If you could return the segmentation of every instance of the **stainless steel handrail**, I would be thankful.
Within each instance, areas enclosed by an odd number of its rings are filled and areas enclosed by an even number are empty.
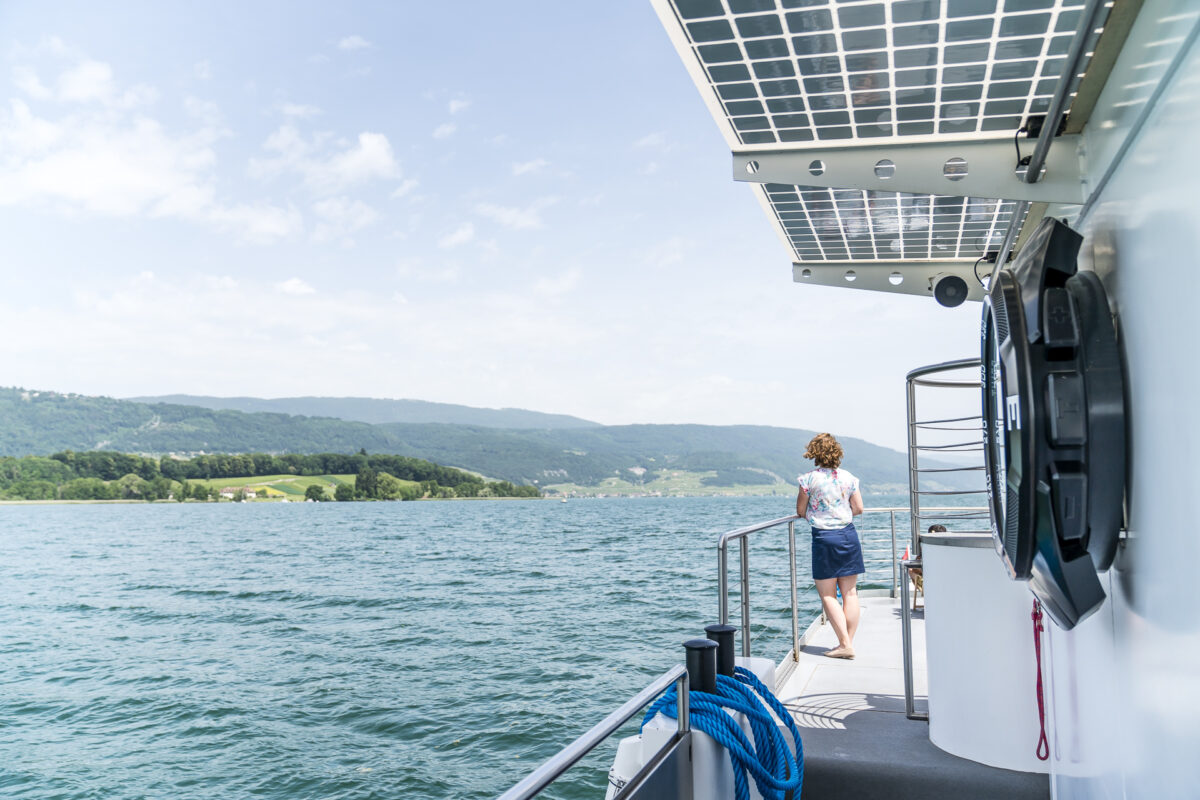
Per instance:
[[[718,540],[719,622],[728,625],[729,618],[728,544],[738,540],[740,561],[740,610],[742,643],[741,652],[744,657],[751,656],[749,574],[749,536],[787,523],[792,626],[792,660],[798,661],[799,646],[799,617],[796,562],[795,522],[804,518],[794,515],[764,522],[722,533]],[[896,598],[899,585],[896,528],[896,513],[910,513],[908,506],[891,507],[870,507],[864,509],[863,515],[889,513],[892,577],[890,596]],[[980,507],[946,506],[925,508],[928,513],[941,512],[944,519],[976,519],[981,512],[986,513],[987,509]],[[868,533],[878,529],[864,528],[859,533]]]
[[[677,684],[678,706],[678,719],[677,736],[686,734],[689,730],[689,686],[686,668],[682,665],[677,665],[669,670],[591,729],[549,759],[522,780],[500,796],[497,800],[526,800],[535,796],[545,789],[567,770],[615,732],[635,714],[659,696],[673,684]]]
[[[909,588],[912,568],[922,568],[922,562],[919,558],[902,561],[901,565],[906,571],[905,579],[901,585],[902,625],[902,643],[905,698],[905,711],[907,719],[920,720],[929,720],[928,713],[920,714],[915,711],[915,698],[912,651],[911,612]]]
[[[615,732],[633,716],[674,683],[678,689],[678,736],[688,733],[688,678],[685,666],[677,664],[591,729],[549,759],[498,798],[498,800],[523,800],[534,797]],[[743,644],[743,656],[750,656],[750,611],[748,581],[748,537],[752,534],[786,524],[788,529],[792,615],[792,658],[797,661],[799,651],[797,579],[796,572],[795,522],[802,517],[794,515],[768,521],[726,532],[719,537],[720,622],[728,624],[728,542],[738,540],[741,557]],[[899,582],[903,607],[903,630],[906,697],[906,713],[914,720],[928,717],[913,716],[912,681],[911,626],[909,607],[909,583],[907,579]],[[863,515],[889,513],[892,574],[891,596],[895,597],[897,589],[897,565],[903,568],[920,565],[919,561],[897,559],[896,514],[911,511],[908,507],[866,507]],[[965,507],[926,508],[930,512],[943,512],[947,519],[956,512],[977,512],[981,509]]]
[[[976,428],[979,439],[951,444],[932,444],[921,441],[920,432],[940,429],[918,422],[916,390],[918,386],[939,389],[974,388],[978,393],[982,391],[980,379],[940,379],[933,376],[970,369],[978,370],[981,363],[977,357],[930,365],[910,371],[907,376],[907,393],[911,558],[901,562],[903,577],[901,581],[901,621],[906,717],[916,720],[928,720],[928,715],[915,712],[910,591],[913,569],[922,567],[920,542],[921,526],[934,517],[942,521],[986,518],[987,508],[959,507],[948,509],[921,508],[922,497],[975,496],[988,493],[986,489],[944,490],[922,489],[920,483],[922,474],[972,473],[982,471],[984,467],[978,464],[947,468],[921,468],[920,453],[947,453],[984,452],[982,415],[973,415],[952,419],[956,421],[980,420]],[[952,430],[970,430],[969,426]],[[1016,215],[1012,227],[1016,227]]]
[[[980,438],[969,441],[941,444],[922,443],[920,436],[921,427],[918,416],[916,391],[918,386],[932,388],[973,388],[980,390],[980,379],[940,379],[935,376],[971,369],[978,370],[982,362],[977,358],[955,360],[921,367],[909,371],[906,376],[907,421],[909,466],[910,524],[910,552],[917,558],[920,553],[919,527],[923,517],[921,503],[922,495],[929,493],[920,488],[920,475],[927,474],[920,464],[920,453],[960,453],[983,452],[982,418],[978,430]],[[974,464],[963,468],[963,472],[978,472]],[[974,491],[963,491],[962,495],[979,494]],[[952,473],[954,468],[948,468],[943,474]],[[946,495],[961,494],[953,492]]]
[[[727,546],[730,541],[739,540],[741,591],[741,620],[742,656],[750,657],[749,554],[749,546],[747,537],[751,534],[787,523],[790,559],[790,575],[792,602],[793,654],[798,648],[798,608],[796,586],[794,523],[800,516],[791,515],[727,532],[718,538],[719,620],[720,624],[728,624],[729,617],[728,604],[728,565]]]

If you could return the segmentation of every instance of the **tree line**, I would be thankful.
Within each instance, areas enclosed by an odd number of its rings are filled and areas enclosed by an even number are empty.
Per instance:
[[[535,486],[515,485],[509,481],[489,482],[469,473],[416,458],[383,454],[340,454],[336,453],[271,455],[262,453],[201,455],[190,458],[163,457],[156,458],[112,451],[62,451],[48,456],[0,457],[0,499],[54,500],[167,499],[216,500],[216,488],[192,481],[283,475],[312,476],[335,474],[355,474],[355,487],[339,484],[337,500],[374,499],[409,499],[455,497],[539,497],[540,493]]]

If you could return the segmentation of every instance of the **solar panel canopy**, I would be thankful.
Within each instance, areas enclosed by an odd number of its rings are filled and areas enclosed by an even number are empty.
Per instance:
[[[876,164],[875,176],[903,178],[905,149],[986,141],[998,144],[988,161],[1006,160],[1002,168],[1011,173],[1016,165],[1018,147],[1032,148],[1032,142],[1013,137],[1031,116],[1045,114],[1068,62],[1067,54],[1083,19],[1085,0],[849,0],[651,0],[735,155],[859,154],[873,163],[882,146],[901,154]],[[1014,196],[955,197],[953,182],[969,171],[964,159],[946,160],[947,193],[904,192],[832,184],[834,175],[812,185],[735,175],[751,182],[794,261],[796,280],[927,294],[925,276],[948,270],[968,276],[982,255],[998,249],[1019,208]],[[809,174],[822,177],[826,163],[816,158]],[[1086,31],[1088,52],[1093,49],[1099,29]],[[968,281],[976,298],[982,294],[974,277]],[[1071,94],[1081,75],[1068,76]],[[955,161],[961,162],[961,175],[953,175]]]

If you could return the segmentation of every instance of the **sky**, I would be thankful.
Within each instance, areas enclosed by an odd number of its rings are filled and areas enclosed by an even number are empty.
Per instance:
[[[900,448],[905,438],[904,374],[914,366],[977,355],[978,303],[950,310],[921,297],[795,285],[789,257],[748,186],[730,180],[730,152],[649,3],[473,2],[42,3],[7,0],[0,9],[0,385],[120,397],[177,393],[271,397],[306,395],[404,398],[570,414],[603,423],[761,424],[826,430]]]

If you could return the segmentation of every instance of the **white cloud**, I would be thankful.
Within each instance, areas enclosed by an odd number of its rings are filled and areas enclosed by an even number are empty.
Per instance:
[[[418,258],[403,258],[398,261],[396,268],[396,277],[405,281],[419,281],[427,283],[452,283],[458,280],[461,270],[457,263],[441,261],[436,268]]]
[[[570,292],[579,285],[581,278],[581,271],[577,268],[572,268],[566,272],[553,277],[543,277],[533,283],[533,292],[541,296],[551,298],[561,296]]]
[[[202,60],[193,64],[193,73],[199,80],[206,80],[210,79],[212,75],[212,71],[210,62],[206,60]]]
[[[280,104],[279,109],[284,116],[304,119],[313,117],[322,113],[320,108],[312,105],[293,103],[288,102]]]
[[[286,208],[265,204],[251,205],[239,204],[226,206],[214,206],[208,213],[208,218],[222,228],[233,232],[242,240],[258,244],[265,244],[298,234],[303,228],[302,217],[296,209],[291,207]]]
[[[449,137],[457,130],[457,126],[452,123],[443,123],[435,128],[432,134],[433,138],[438,139],[443,139]]]
[[[28,202],[48,202],[118,216],[146,213],[152,216],[196,216],[214,202],[209,173],[217,157],[212,149],[213,131],[174,136],[159,123],[144,117],[119,121],[88,116],[69,116],[58,122],[37,118],[22,101],[12,101],[11,114],[0,118],[0,152],[5,153],[0,166],[0,205]]]
[[[237,280],[228,275],[220,276],[205,275],[201,276],[201,280],[207,288],[215,290],[222,290],[229,291],[237,289],[239,285]]]
[[[448,249],[453,248],[469,242],[475,237],[474,225],[468,222],[460,225],[453,231],[439,239],[438,244],[439,248]]]
[[[634,147],[641,148],[653,148],[667,150],[673,148],[674,144],[668,140],[665,132],[653,132],[641,138],[634,142]]]
[[[248,241],[263,242],[295,233],[301,226],[297,212],[267,204],[232,204],[218,198],[215,187],[217,156],[213,145],[228,134],[221,124],[219,108],[209,102],[187,97],[183,106],[197,127],[182,132],[173,130],[141,111],[132,110],[154,93],[148,87],[120,88],[107,64],[76,55],[77,62],[66,65],[49,90],[30,69],[16,72],[31,99],[63,103],[52,117],[35,112],[24,100],[10,99],[8,111],[0,111],[0,204],[39,207],[62,213],[87,213],[118,217],[172,218],[212,225]]]
[[[315,294],[316,290],[306,282],[299,278],[292,278],[276,285],[276,289],[285,294],[298,296]]]
[[[111,66],[104,62],[82,57],[74,61],[60,72],[52,88],[43,83],[34,69],[26,65],[16,65],[13,69],[13,82],[19,90],[36,100],[46,100],[53,99],[63,103],[99,103],[107,106],[126,109],[149,103],[156,99],[156,92],[146,85],[135,85],[120,92],[115,81]]]
[[[502,206],[490,203],[481,203],[476,205],[475,209],[478,214],[493,220],[509,228],[517,230],[538,229],[544,226],[541,216],[541,211],[557,202],[557,198],[549,197],[539,199],[532,204],[523,208]]]
[[[652,266],[663,267],[683,263],[688,247],[688,243],[683,237],[675,236],[659,242],[646,249],[644,255],[645,261]]]
[[[453,99],[448,104],[448,110],[451,115],[456,114],[464,110],[470,106],[471,102],[465,99]]]
[[[540,158],[528,161],[515,163],[512,166],[512,176],[520,176],[525,174],[538,172],[550,165],[549,162]]]
[[[389,178],[396,177],[398,173],[398,165],[394,157],[391,146],[385,135],[379,133],[363,132],[358,135],[357,146],[352,146],[333,156],[325,165],[322,175],[318,175],[318,181],[337,186],[351,185],[376,178]]]
[[[405,180],[392,191],[391,198],[400,198],[407,195],[419,186],[419,181],[415,179],[410,178]]]
[[[108,100],[115,92],[112,70],[108,64],[92,60],[86,60],[61,74],[58,83],[60,100],[84,102],[95,100]]]
[[[346,51],[352,51],[371,48],[371,43],[360,35],[348,35],[339,40],[337,45],[339,49]]]
[[[193,118],[212,129],[217,130],[223,128],[223,118],[217,105],[213,102],[189,96],[184,101],[184,110]]]
[[[47,99],[53,96],[53,92],[42,84],[36,72],[28,66],[19,65],[13,68],[12,80],[18,89],[34,99]]]
[[[371,225],[379,219],[379,215],[374,209],[362,202],[345,196],[339,196],[321,200],[314,204],[313,210],[319,221],[313,233],[314,241],[328,241],[342,237]]]
[[[322,152],[324,143],[321,137],[305,140],[291,124],[285,124],[269,136],[264,145],[265,149],[276,154],[273,158],[251,160],[250,173],[256,177],[265,177],[288,172],[301,174],[309,188],[319,194],[330,195],[341,192],[352,186],[378,179],[393,179],[399,176],[399,167],[387,137],[381,133],[365,132],[359,134],[355,143],[333,153]]]

